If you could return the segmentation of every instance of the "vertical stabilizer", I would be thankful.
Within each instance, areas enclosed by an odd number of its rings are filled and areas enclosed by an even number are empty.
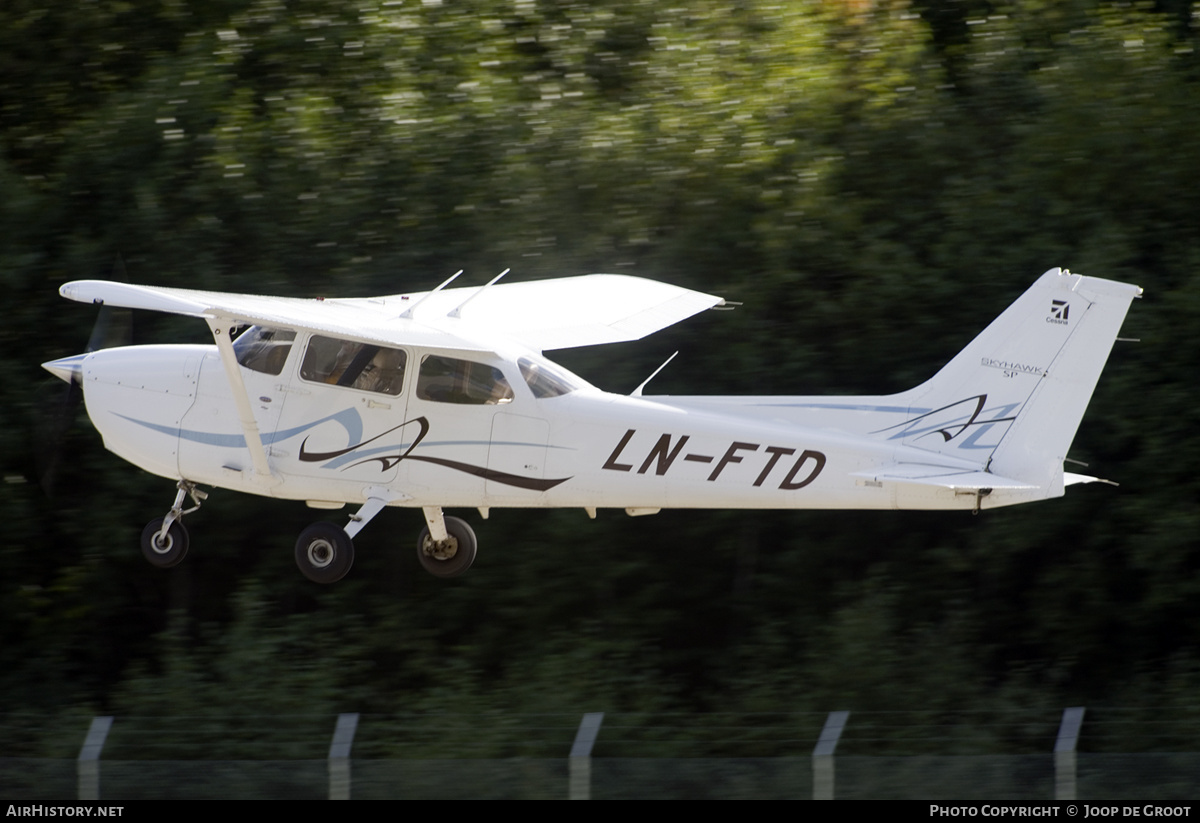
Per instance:
[[[1063,462],[1132,300],[1142,292],[1137,286],[1052,269],[1040,277],[1034,284],[932,379],[904,395],[913,411],[902,429],[904,443],[921,449],[980,462],[991,473],[1039,485],[1053,496],[1061,495]]]

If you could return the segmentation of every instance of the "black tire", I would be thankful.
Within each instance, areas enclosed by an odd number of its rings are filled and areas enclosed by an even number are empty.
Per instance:
[[[328,584],[333,583],[343,578],[349,572],[354,560],[354,548],[353,541],[342,528],[327,522],[317,522],[306,528],[301,534],[296,544],[295,557],[297,565],[304,576],[315,583]]]
[[[155,539],[163,526],[164,518],[156,518],[147,524],[141,535],[141,546],[144,557],[153,565],[159,568],[170,568],[180,563],[186,556],[189,546],[189,537],[186,529],[179,520],[173,521],[161,541]]]
[[[423,529],[418,539],[417,554],[422,567],[431,574],[440,578],[452,578],[465,573],[471,566],[476,556],[477,550],[476,536],[470,526],[463,520],[453,517],[445,517],[444,520],[451,544],[439,551],[433,542],[428,527]]]

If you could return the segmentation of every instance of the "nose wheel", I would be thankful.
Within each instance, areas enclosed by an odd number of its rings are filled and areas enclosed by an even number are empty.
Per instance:
[[[183,516],[199,509],[207,494],[197,488],[195,484],[185,480],[180,480],[177,485],[177,493],[173,506],[165,517],[154,519],[147,524],[141,535],[141,547],[144,557],[153,565],[159,568],[170,568],[180,563],[186,556],[189,545],[188,533],[182,522]],[[185,497],[190,497],[195,505],[187,509],[182,509]]]
[[[141,536],[141,546],[144,557],[153,565],[159,568],[170,568],[180,563],[186,556],[189,545],[189,536],[183,524],[177,519],[167,524],[165,518],[156,518],[148,523]]]

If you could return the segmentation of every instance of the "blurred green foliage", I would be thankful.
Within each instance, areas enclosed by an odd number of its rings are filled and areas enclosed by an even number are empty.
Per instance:
[[[220,735],[249,715],[424,712],[917,711],[1038,712],[1067,705],[1181,705],[1194,700],[1200,630],[1195,362],[1200,260],[1200,90],[1192,3],[863,1],[859,2],[450,0],[90,0],[67,7],[13,0],[0,7],[0,268],[11,319],[0,328],[3,569],[0,581],[0,692],[11,711],[43,711],[68,723],[91,712],[191,717],[215,735],[189,757],[231,756]],[[700,317],[636,345],[562,353],[561,361],[608,390],[629,391],[675,348],[685,352],[652,386],[659,393],[846,393],[900,390],[927,377],[1042,271],[1056,265],[1145,287],[1114,353],[1072,452],[1122,487],[1075,487],[1064,500],[977,516],[911,513],[671,512],[633,521],[618,513],[499,511],[480,525],[481,559],[464,580],[427,579],[411,559],[419,517],[387,512],[360,536],[357,567],[340,585],[318,590],[292,568],[291,542],[313,515],[297,505],[218,492],[192,521],[193,556],[169,573],[146,567],[136,548],[141,526],[168,506],[173,489],[108,455],[79,411],[52,498],[36,486],[38,457],[56,430],[62,391],[37,363],[82,350],[94,313],[55,294],[66,279],[105,277],[120,254],[133,282],[294,295],[391,293],[429,288],[460,267],[478,282],[508,266],[517,280],[609,270],[653,277],[745,302],[736,313]],[[175,318],[136,317],[138,340],[204,340],[203,329]],[[39,747],[18,722],[5,748],[19,754]]]

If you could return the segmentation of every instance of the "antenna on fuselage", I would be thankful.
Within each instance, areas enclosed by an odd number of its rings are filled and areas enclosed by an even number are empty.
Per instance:
[[[465,305],[480,295],[489,287],[495,283],[509,272],[511,268],[507,268],[468,297],[454,309],[447,314],[447,316],[457,318],[461,317],[461,311]]]
[[[412,319],[414,310],[435,294],[441,291],[463,273],[461,269],[411,306],[398,316],[399,318]]]
[[[676,351],[633,391],[630,396],[635,397],[640,397],[646,385],[660,372],[680,353]]]

